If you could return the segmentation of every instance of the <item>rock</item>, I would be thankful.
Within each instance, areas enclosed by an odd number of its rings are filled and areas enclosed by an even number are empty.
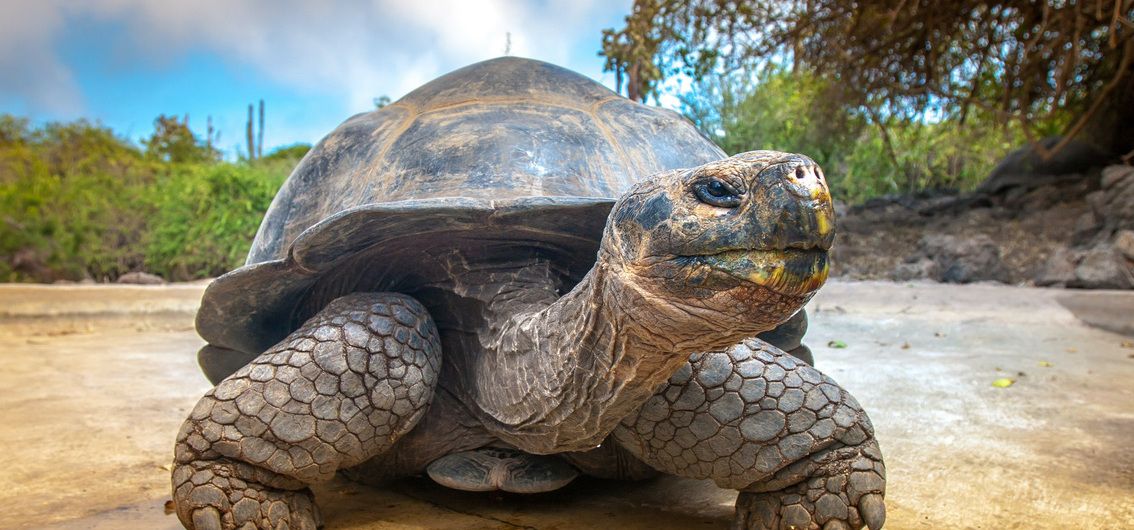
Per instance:
[[[117,283],[125,284],[148,285],[158,285],[166,283],[164,279],[156,275],[144,272],[136,271],[138,272],[130,272],[122,275],[117,279]]]
[[[1085,253],[1075,269],[1075,280],[1067,285],[1073,287],[1104,289],[1127,289],[1134,288],[1134,266],[1113,246],[1102,244],[1089,250]]]
[[[938,276],[939,271],[936,263],[931,259],[924,257],[911,262],[901,263],[897,265],[891,275],[892,279],[896,281],[906,281],[924,279],[936,280]]]
[[[1113,243],[1114,248],[1124,255],[1126,259],[1134,261],[1134,230],[1123,229],[1118,231],[1115,236]]]
[[[37,281],[43,282],[53,280],[54,272],[46,264],[46,256],[32,248],[23,248],[15,251],[7,260],[12,270],[21,273]]]
[[[1098,232],[1103,227],[1096,214],[1092,211],[1090,212],[1085,212],[1076,219],[1073,230],[1071,241],[1077,245],[1082,245],[1088,243]]]
[[[919,246],[924,256],[934,262],[939,272],[937,280],[951,283],[967,283],[979,281],[1004,281],[1007,275],[1006,268],[1001,260],[1000,249],[989,236],[982,234],[966,237],[936,234],[928,234],[921,239]]]
[[[1112,188],[1121,181],[1134,177],[1134,166],[1120,165],[1113,165],[1103,168],[1101,184],[1103,189],[1107,189]]]
[[[1124,231],[1120,241],[1117,237],[1114,245],[1103,243],[1086,250],[1063,248],[1056,251],[1048,260],[1035,281],[1037,285],[1100,289],[1127,289],[1134,288],[1134,260],[1125,255],[1126,244],[1130,246],[1129,250],[1134,252],[1134,231]]]
[[[1095,193],[1099,194],[1091,198],[1091,205],[1095,212],[1102,221],[1104,234],[1107,236],[1120,230],[1134,230],[1134,166],[1109,166],[1103,170],[1101,180],[1101,189]]]
[[[1066,248],[1058,248],[1048,259],[1043,268],[1035,279],[1036,286],[1066,286],[1076,281],[1076,268],[1082,258],[1082,253]]]

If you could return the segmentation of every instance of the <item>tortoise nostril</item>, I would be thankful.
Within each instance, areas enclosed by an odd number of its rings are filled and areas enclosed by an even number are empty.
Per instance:
[[[823,175],[821,169],[817,166],[809,165],[807,166],[799,166],[790,174],[790,178],[795,181],[802,183],[805,183],[810,180],[819,181],[823,181]]]
[[[810,200],[817,200],[825,196],[826,184],[821,169],[812,162],[808,161],[801,163],[795,163],[781,169],[778,176],[790,192],[798,197]]]

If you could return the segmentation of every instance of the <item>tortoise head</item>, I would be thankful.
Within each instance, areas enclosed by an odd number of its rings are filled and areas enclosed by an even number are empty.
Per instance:
[[[834,210],[821,169],[806,156],[770,151],[754,151],[689,169],[660,173],[637,184],[615,204],[603,238],[603,251],[615,264],[620,276],[648,299],[671,305],[678,314],[689,314],[729,332],[722,345],[773,328],[799,310],[825,281],[828,273],[828,253],[834,238]]]

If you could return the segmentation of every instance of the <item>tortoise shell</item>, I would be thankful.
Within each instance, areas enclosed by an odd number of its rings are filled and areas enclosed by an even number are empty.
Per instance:
[[[602,231],[614,199],[639,180],[660,171],[695,166],[726,156],[678,113],[632,102],[580,74],[536,60],[506,57],[474,64],[440,77],[381,109],[353,116],[317,144],[296,167],[274,199],[255,238],[245,266],[218,278],[206,290],[197,318],[197,332],[217,350],[232,350],[250,359],[294,330],[308,314],[313,297],[322,300],[360,289],[407,292],[450,273],[436,262],[439,253],[459,253],[465,261],[491,260],[502,253],[537,252],[550,257],[570,275],[581,277],[593,265]],[[205,355],[201,365],[213,378]]]

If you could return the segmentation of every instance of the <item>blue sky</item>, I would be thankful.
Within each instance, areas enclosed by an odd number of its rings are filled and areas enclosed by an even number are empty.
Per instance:
[[[613,87],[613,76],[602,72],[603,59],[597,56],[603,27],[620,27],[632,1],[576,0],[394,0],[307,2],[288,0],[89,0],[81,3],[50,0],[0,0],[0,111],[28,117],[36,122],[82,118],[97,120],[134,141],[148,135],[157,114],[189,115],[191,128],[203,135],[208,115],[221,134],[219,145],[232,158],[242,148],[248,103],[266,100],[265,150],[298,142],[314,143],[350,115],[373,108],[372,99],[385,94],[395,99],[432,78],[470,63],[502,55],[510,32],[512,55],[531,57],[571,68]]]

